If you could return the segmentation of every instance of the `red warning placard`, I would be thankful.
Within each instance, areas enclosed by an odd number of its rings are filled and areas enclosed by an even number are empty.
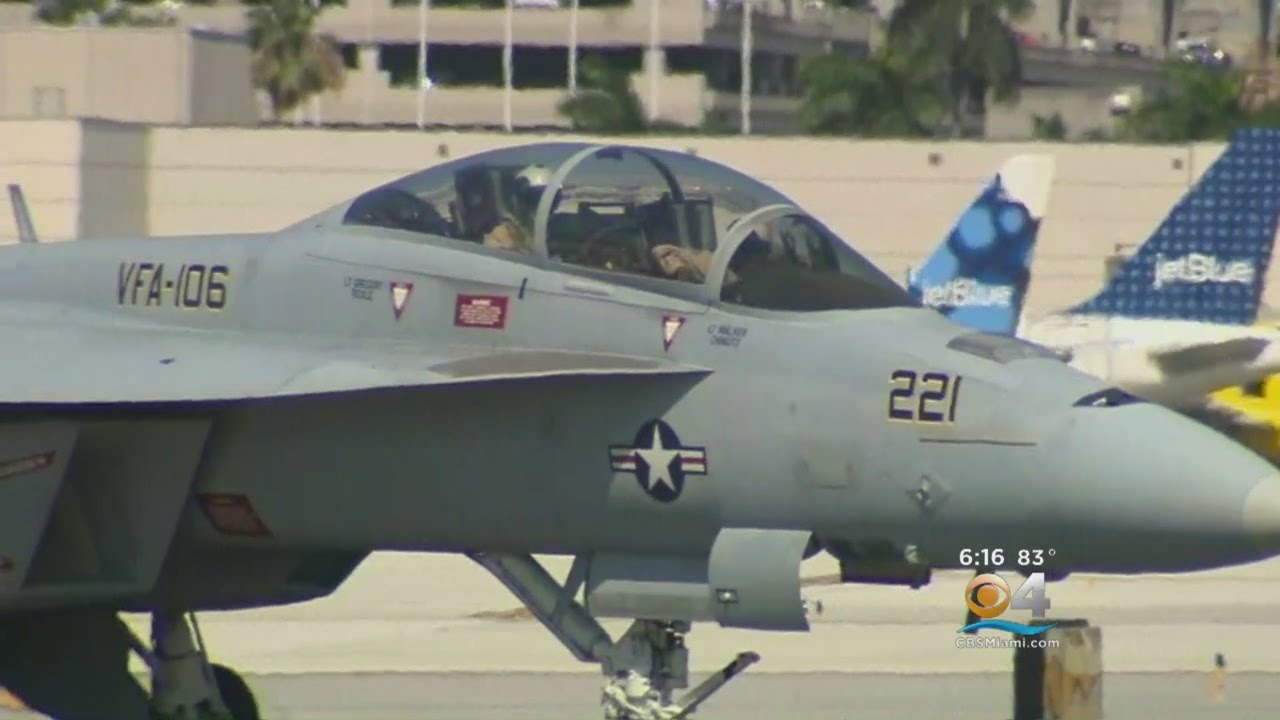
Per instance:
[[[508,304],[507,296],[487,295],[458,295],[455,305],[455,326],[476,328],[501,329],[505,327]]]
[[[18,459],[0,461],[0,480],[6,479],[46,468],[51,465],[55,456],[54,451],[50,450],[42,453]]]
[[[224,535],[255,537],[270,537],[271,533],[256,513],[247,497],[239,494],[201,493],[196,496],[204,514],[214,528]]]

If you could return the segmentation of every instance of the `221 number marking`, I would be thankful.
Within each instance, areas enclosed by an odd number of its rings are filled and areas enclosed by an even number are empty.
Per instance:
[[[889,394],[888,415],[890,419],[911,422],[936,424],[954,422],[962,377],[940,372],[917,373],[916,371],[898,369],[890,375],[891,390]]]

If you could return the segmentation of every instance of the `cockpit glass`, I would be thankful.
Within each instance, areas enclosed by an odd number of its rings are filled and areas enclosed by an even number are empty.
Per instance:
[[[754,308],[783,311],[811,311],[919,306],[909,293],[814,218],[801,214],[791,214],[756,223],[729,261],[721,292],[721,301]]]
[[[576,153],[590,146],[582,143],[543,143],[494,150],[437,165],[367,192],[350,203],[342,224],[382,227],[480,243],[490,247],[517,252],[532,252],[536,210],[543,190],[557,168]]]
[[[690,153],[629,146],[595,146],[583,143],[541,143],[503,148],[446,162],[365,192],[340,210],[343,225],[379,227],[479,244],[502,251],[536,253],[543,242],[550,260],[605,271],[698,284],[719,281],[726,257],[713,262],[718,249],[730,254],[720,299],[730,303],[769,310],[806,311],[919,305],[901,287],[815,219],[798,211],[778,218],[779,209],[795,205],[786,196],[747,175]],[[745,243],[737,242],[749,230]]]
[[[1090,393],[1075,402],[1074,407],[1112,407],[1145,402],[1144,400],[1117,387],[1112,387],[1106,389]]]
[[[547,221],[548,255],[565,263],[618,272],[696,283],[704,283],[714,252],[732,223],[752,211],[769,205],[789,202],[785,196],[736,171],[688,154],[654,149],[616,146],[604,148],[583,159],[568,171]]]
[[[387,228],[465,241],[514,252],[536,252],[539,232],[545,237],[548,255],[556,261],[598,269],[696,283],[705,283],[712,256],[731,224],[751,212],[770,205],[791,204],[787,197],[744,174],[689,153],[627,146],[603,146],[569,165],[569,161],[594,146],[582,143],[544,143],[498,149],[438,165],[364,193],[348,205],[341,223]],[[554,179],[563,174],[558,190]]]

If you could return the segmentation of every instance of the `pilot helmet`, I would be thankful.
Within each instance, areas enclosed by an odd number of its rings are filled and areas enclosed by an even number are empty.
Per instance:
[[[515,175],[515,191],[520,204],[526,213],[532,214],[541,198],[542,192],[550,180],[551,172],[546,166],[539,164],[533,164],[524,168]]]

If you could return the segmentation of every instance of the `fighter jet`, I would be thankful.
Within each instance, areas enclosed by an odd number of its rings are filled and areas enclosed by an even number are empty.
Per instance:
[[[1255,325],[1280,215],[1280,129],[1251,129],[1238,132],[1226,150],[1179,202],[1137,253],[1123,262],[1096,296],[1068,309],[1019,323],[1036,237],[1034,233],[997,239],[962,267],[938,261],[970,233],[969,243],[984,243],[983,231],[958,226],[913,284],[913,293],[949,316],[978,329],[1016,334],[1065,355],[1074,367],[1103,378],[1145,398],[1185,411],[1203,409],[1206,394],[1226,386],[1250,384],[1280,370],[1280,333],[1273,327]],[[1010,304],[981,308],[959,306],[927,291],[938,284],[973,284],[978,276],[990,287],[1013,289]],[[1038,229],[1037,201],[1021,199],[1016,191],[1007,191],[1006,205],[1029,208]]]
[[[969,329],[924,306],[797,203],[751,177],[692,154],[628,146],[539,142],[456,159],[401,178],[273,233],[16,244],[0,249],[0,656],[0,683],[33,709],[60,718],[119,720],[215,713],[238,720],[260,716],[250,688],[201,643],[193,614],[308,601],[332,593],[373,550],[463,553],[493,573],[576,658],[602,668],[608,718],[682,718],[758,656],[746,651],[688,695],[687,635],[695,622],[766,631],[807,631],[799,564],[820,551],[839,557],[845,581],[926,585],[933,568],[961,568],[975,549],[999,550],[1012,566],[1025,548],[1045,550],[1043,571],[1176,572],[1248,562],[1280,552],[1280,474],[1259,457],[1208,428],[1073,369],[1036,345]],[[135,638],[116,615],[123,610],[151,614],[151,639]],[[568,577],[555,579],[535,559],[540,554],[574,557]],[[150,665],[150,694],[126,672],[130,650]],[[598,618],[635,620],[621,638],[604,631]]]

